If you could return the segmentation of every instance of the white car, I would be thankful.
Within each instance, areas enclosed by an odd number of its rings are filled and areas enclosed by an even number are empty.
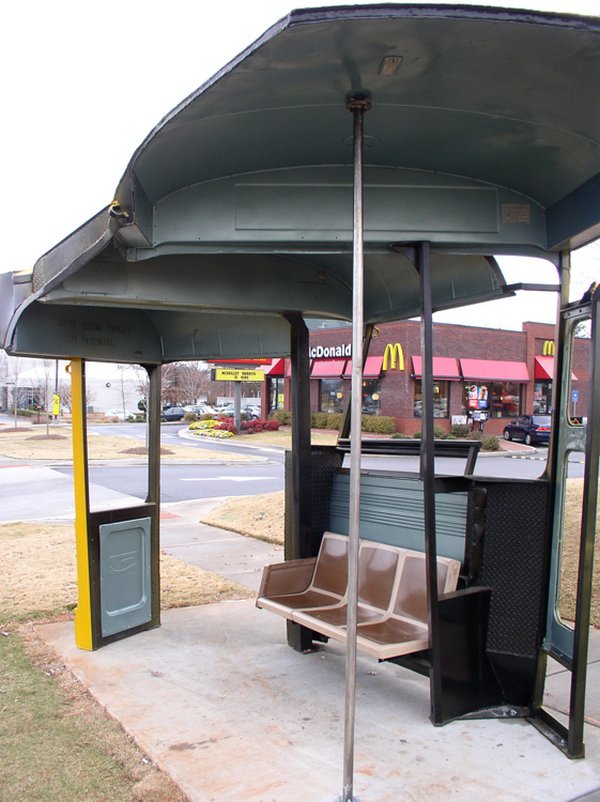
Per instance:
[[[104,412],[105,417],[110,418],[117,418],[120,420],[127,420],[130,418],[134,418],[136,414],[128,409],[118,408],[114,408],[108,410]]]

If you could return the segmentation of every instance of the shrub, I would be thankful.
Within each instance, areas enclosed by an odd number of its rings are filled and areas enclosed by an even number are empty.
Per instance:
[[[289,411],[281,410],[276,410],[270,414],[271,419],[277,421],[281,425],[286,426],[291,424],[291,414]]]
[[[455,435],[449,433],[445,430],[438,427],[434,425],[434,439],[446,440],[447,439],[456,439]],[[417,439],[421,439],[421,431],[413,433],[413,438]]]
[[[199,435],[221,439],[232,437],[235,432],[221,428],[223,422],[212,419],[207,419],[194,422],[189,425],[188,429]]]
[[[324,429],[339,430],[342,418],[341,413],[316,412],[311,414],[311,427],[317,429]]]
[[[455,437],[460,438],[466,438],[471,432],[469,425],[465,424],[453,424],[451,427],[451,432]]]
[[[241,426],[242,431],[249,434],[259,433],[265,431],[277,431],[280,426],[279,422],[276,420],[271,420],[258,419],[254,420],[242,421]]]
[[[368,433],[391,434],[396,433],[396,427],[395,418],[388,416],[364,415],[362,416],[361,427],[362,431]]]
[[[233,417],[219,417],[215,423],[216,424],[213,428],[213,430],[227,431],[233,434],[238,434]]]
[[[489,435],[480,431],[476,431],[470,433],[467,439],[474,440],[481,442],[481,448],[485,451],[496,451],[500,449],[498,438],[494,435]]]
[[[482,443],[482,450],[489,451],[498,451],[500,448],[499,442],[497,437],[493,435],[486,435],[484,434],[481,441]]]
[[[198,431],[208,431],[218,426],[218,421],[212,418],[210,419],[202,420],[195,422],[191,423],[188,428],[189,430]]]
[[[183,419],[186,422],[191,422],[196,421],[198,420],[198,416],[193,412],[186,412]]]

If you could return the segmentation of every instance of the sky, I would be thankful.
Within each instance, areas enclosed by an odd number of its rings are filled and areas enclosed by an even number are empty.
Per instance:
[[[116,185],[135,149],[159,120],[182,100],[293,8],[314,5],[350,5],[345,1],[295,3],[291,0],[223,0],[218,4],[200,0],[131,0],[117,5],[88,0],[33,0],[2,4],[0,8],[0,68],[3,115],[0,166],[2,181],[0,200],[3,246],[0,256],[0,272],[32,268],[37,258],[112,201]],[[554,321],[556,304],[553,294],[538,293],[473,309],[444,313],[440,320],[519,329],[521,320]],[[600,0],[514,0],[509,6],[600,16]],[[574,297],[578,297],[594,278],[600,278],[600,247],[593,245],[574,256]],[[509,281],[517,281],[522,263],[500,259]],[[556,279],[552,269],[544,269],[538,280],[553,283]]]

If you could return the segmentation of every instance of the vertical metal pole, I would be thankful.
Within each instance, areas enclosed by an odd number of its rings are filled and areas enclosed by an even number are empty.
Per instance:
[[[152,517],[151,546],[151,585],[152,589],[151,606],[152,621],[155,626],[160,625],[160,466],[161,432],[161,365],[145,365],[144,367],[148,374],[149,386],[146,414],[147,419],[148,453],[148,484],[146,501],[153,504],[155,508]]]
[[[161,431],[160,426],[161,404],[161,367],[156,365],[147,365],[143,366],[148,373],[149,383],[149,390],[146,408],[146,421],[148,444],[148,487],[146,501],[159,505],[160,499],[160,449]]]
[[[234,424],[237,430],[241,431],[241,381],[233,381],[233,392],[234,414]]]
[[[420,450],[420,476],[423,482],[425,546],[427,570],[427,587],[429,614],[429,636],[431,661],[430,682],[431,717],[434,723],[441,723],[441,678],[439,656],[439,630],[438,605],[435,494],[433,388],[433,334],[430,244],[424,241],[418,248],[417,259],[420,281],[421,320],[420,324],[422,367],[422,432]]]
[[[311,464],[310,393],[309,331],[300,314],[289,314],[285,316],[291,326],[291,346],[292,368],[291,387],[292,443],[293,527],[293,559],[311,556],[307,551],[311,533]]]
[[[363,205],[363,131],[364,113],[371,108],[371,100],[365,96],[348,99],[347,107],[353,114],[354,183],[353,220],[353,326],[352,339],[353,359],[351,383],[351,448],[348,569],[347,637],[346,664],[343,787],[341,802],[353,802],[354,739],[355,715],[357,610],[358,590],[358,562],[360,515],[361,420],[362,414],[362,390],[363,364],[362,343],[364,322]]]
[[[572,680],[571,685],[568,742],[568,755],[584,757],[584,732],[585,698],[593,572],[598,496],[600,440],[600,394],[598,389],[600,385],[600,335],[599,324],[600,290],[596,290],[592,299],[591,316],[591,369],[590,380],[591,394],[587,425],[582,514],[574,639]]]
[[[73,470],[75,501],[75,523],[78,599],[75,615],[74,628],[76,645],[82,649],[91,650],[95,647],[92,620],[91,581],[88,526],[89,498],[86,409],[85,374],[85,364],[83,359],[73,359],[70,366],[72,397],[72,424]]]

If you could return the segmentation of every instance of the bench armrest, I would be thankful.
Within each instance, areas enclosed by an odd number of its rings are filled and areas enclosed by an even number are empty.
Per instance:
[[[268,565],[264,567],[262,579],[257,598],[277,596],[294,593],[300,593],[306,590],[310,584],[317,558],[313,557]]]

